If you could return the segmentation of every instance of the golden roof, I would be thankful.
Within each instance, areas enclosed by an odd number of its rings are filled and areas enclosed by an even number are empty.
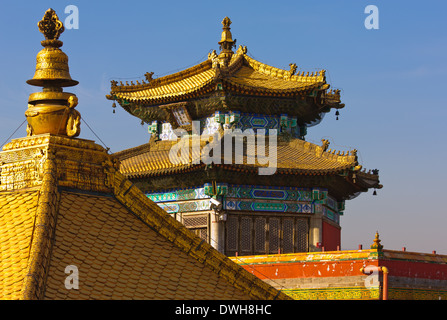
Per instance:
[[[50,273],[46,284],[45,299],[212,299],[250,299],[249,295],[231,285],[210,268],[182,250],[159,233],[149,227],[136,215],[111,196],[95,196],[71,192],[61,192],[60,209],[55,233],[56,239],[52,253],[53,257],[48,268],[55,271]],[[80,266],[83,287],[79,290],[67,290],[64,285],[65,274],[64,270],[67,265]]]
[[[187,229],[150,200],[117,170],[118,164],[113,156],[107,154],[106,150],[92,141],[47,135],[12,140],[0,154],[0,246],[2,257],[0,264],[0,298],[5,299],[272,299],[289,299],[285,295],[243,269]],[[65,271],[66,266],[77,266],[79,273],[79,288],[70,290],[65,287],[65,280],[68,275]]]
[[[38,191],[25,191],[21,192],[8,192],[0,193],[0,251],[1,255],[0,266],[0,299],[19,299],[21,295],[21,287],[24,279],[27,273],[27,265],[30,254],[30,244],[37,205],[39,193]]]
[[[354,168],[358,166],[356,150],[343,152],[328,149],[325,145],[321,146],[299,139],[293,139],[289,141],[278,140],[277,147],[277,173],[305,174],[316,175],[330,174],[337,173]],[[190,159],[183,159],[177,163],[172,163],[169,156],[171,148],[176,144],[182,143],[182,139],[177,141],[153,141],[147,144],[137,147],[121,151],[115,154],[120,160],[120,171],[129,178],[133,178],[188,171],[205,166],[200,161],[200,152],[189,143],[190,149]],[[245,153],[242,164],[224,164],[224,152],[222,152],[222,164],[216,164],[218,165],[239,170],[251,171],[267,164],[262,165],[258,163],[249,164]],[[256,146],[246,142],[245,147],[254,154]],[[268,149],[268,143],[265,148]]]
[[[111,91],[107,98],[113,100],[117,100],[121,103],[134,103],[146,105],[151,105],[175,102],[195,97],[216,90],[216,86],[221,86],[219,90],[236,92],[240,94],[244,94],[279,97],[295,97],[316,89],[325,93],[329,86],[326,82],[325,70],[310,73],[300,72],[296,73],[297,68],[296,64],[290,64],[290,70],[279,69],[258,61],[248,55],[246,46],[240,46],[235,54],[232,49],[235,45],[229,30],[230,20],[226,17],[222,23],[223,25],[222,39],[219,43],[222,50],[219,55],[214,51],[208,55],[207,60],[195,66],[168,76],[152,79],[152,73],[146,73],[146,81],[139,81],[123,84],[122,82],[112,81]]]
[[[151,80],[147,83],[143,81],[143,83],[127,85],[119,85],[114,81],[109,98],[113,100],[122,100],[150,105],[159,103],[172,102],[194,97],[204,93],[214,91],[217,84],[222,82],[224,90],[248,94],[256,94],[270,96],[293,96],[315,89],[326,89],[330,87],[326,83],[324,70],[309,74],[309,72],[296,75],[289,71],[269,66],[250,57],[241,49],[234,55],[225,73],[212,59],[217,59],[217,54],[198,65],[172,75]]]

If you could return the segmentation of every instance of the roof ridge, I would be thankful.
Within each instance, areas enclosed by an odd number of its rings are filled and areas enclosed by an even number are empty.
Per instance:
[[[166,85],[177,81],[200,73],[208,70],[212,68],[212,62],[208,59],[198,64],[175,73],[171,74],[158,78],[152,79],[153,72],[144,74],[148,82],[147,83],[143,80],[141,84],[137,80],[137,84],[133,84],[132,80],[130,85],[126,80],[126,84],[123,84],[120,80],[120,84],[118,86],[118,81],[112,80],[111,83],[111,93],[124,91],[127,92],[138,91],[142,90],[156,87],[162,85]]]
[[[173,145],[183,141],[182,138],[178,138],[175,140],[151,140],[147,143],[134,147],[126,149],[113,153],[113,156],[120,161],[142,154],[153,151],[165,151],[169,150]]]
[[[339,151],[336,153],[337,150],[328,149],[329,145],[329,141],[325,139],[322,139],[322,145],[320,146],[311,142],[299,139],[294,139],[288,143],[291,147],[296,149],[301,148],[306,152],[313,153],[318,157],[324,157],[329,160],[335,160],[339,162],[352,162],[353,164],[357,164],[357,151],[356,149],[349,151]]]
[[[123,160],[142,153],[147,150],[148,152],[150,149],[150,142],[138,146],[126,149],[113,153],[113,156],[120,160]]]
[[[27,271],[21,287],[21,300],[28,300],[41,299],[44,293],[47,271],[51,258],[52,245],[54,240],[54,234],[56,227],[57,211],[58,201],[60,197],[57,187],[57,173],[56,164],[54,160],[55,156],[52,152],[48,151],[48,156],[45,162],[43,176],[42,184],[40,189],[33,231],[31,238],[29,259],[26,267]]]
[[[325,75],[326,71],[325,69],[318,71],[313,72],[309,75],[308,71],[305,75],[303,70],[301,74],[296,74],[296,64],[293,63],[289,64],[291,70],[287,70],[271,66],[265,63],[259,61],[251,57],[244,53],[243,56],[248,65],[255,70],[264,74],[272,76],[280,79],[285,80],[300,82],[304,82],[315,83],[319,82],[326,83],[326,79]]]

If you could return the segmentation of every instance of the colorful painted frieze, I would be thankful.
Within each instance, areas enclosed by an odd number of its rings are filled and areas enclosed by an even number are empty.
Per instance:
[[[162,208],[171,213],[177,212],[198,211],[210,209],[199,200],[206,199],[217,196],[223,201],[223,210],[236,211],[273,212],[309,214],[320,213],[334,222],[339,223],[340,212],[336,209],[340,206],[337,201],[331,197],[327,195],[327,190],[316,188],[267,187],[263,186],[239,185],[229,185],[225,183],[207,183],[202,187],[174,190],[168,190],[164,192],[151,193],[147,195],[151,200],[159,204]],[[188,204],[181,201],[195,200]],[[188,208],[192,210],[185,210]]]
[[[210,210],[211,206],[211,202],[210,201],[205,199],[205,200],[190,201],[173,203],[157,203],[158,206],[167,212],[171,214],[176,213],[190,212],[201,211],[205,211]]]
[[[307,202],[312,201],[311,189],[303,188],[281,188],[250,186],[228,185],[228,192],[226,196],[230,198],[259,199],[260,200],[279,200],[296,201],[300,201]]]
[[[311,288],[289,289],[284,289],[282,291],[296,300],[378,300],[380,297],[380,291],[379,287],[373,287],[369,288],[363,287],[341,287],[339,288],[329,287],[327,288],[317,288],[319,289]]]
[[[206,199],[210,197],[205,194],[205,187],[197,187],[199,188],[194,188],[175,190],[163,192],[147,194],[148,198],[155,202],[166,202],[184,200]]]
[[[314,213],[312,204],[289,203],[277,202],[263,202],[254,200],[250,201],[226,200],[224,203],[224,210],[248,211],[269,212],[299,213],[305,213],[309,214]]]

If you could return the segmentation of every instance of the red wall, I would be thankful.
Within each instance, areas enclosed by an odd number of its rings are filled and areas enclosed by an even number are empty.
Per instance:
[[[380,262],[382,266],[386,266],[388,268],[390,276],[396,276],[414,278],[419,278],[439,280],[447,280],[447,266],[444,262],[443,264],[439,263],[416,262],[414,261],[396,261],[384,260]]]
[[[334,226],[324,221],[322,227],[323,227],[322,238],[322,244],[324,248],[325,251],[333,251],[337,250],[337,246],[341,248],[340,246],[341,244],[341,233],[340,231],[341,229]]]
[[[242,265],[243,268],[261,279],[276,279],[299,278],[307,278],[318,277],[322,278],[329,277],[360,276],[364,274],[359,270],[366,265],[366,261],[368,266],[377,265],[377,260],[367,261],[362,259],[362,260],[330,261],[320,261],[298,262],[257,264],[247,265]]]

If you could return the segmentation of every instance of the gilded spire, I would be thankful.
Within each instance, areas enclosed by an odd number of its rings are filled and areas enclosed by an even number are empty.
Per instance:
[[[381,240],[379,238],[379,234],[380,233],[376,232],[374,241],[372,245],[369,247],[372,249],[376,249],[380,251],[383,249],[383,245],[380,244]]]
[[[219,55],[219,59],[221,63],[222,66],[227,66],[229,61],[231,58],[233,54],[232,48],[236,46],[236,40],[232,40],[232,35],[230,30],[231,20],[227,17],[225,17],[222,22],[223,28],[221,39],[218,43],[220,46],[221,52]]]
[[[78,136],[80,132],[80,113],[74,109],[77,104],[77,98],[74,94],[63,92],[62,88],[77,85],[78,81],[73,80],[69,74],[68,59],[67,55],[59,49],[63,44],[58,38],[64,30],[63,24],[58,18],[55,11],[50,8],[45,13],[41,21],[38,22],[39,31],[44,35],[45,40],[40,42],[44,48],[37,54],[36,61],[36,70],[33,78],[26,82],[31,85],[43,87],[43,91],[31,94],[28,103],[28,109],[25,113],[28,123],[27,131],[29,135],[43,134],[47,133],[72,137]]]
[[[55,11],[51,8],[46,11],[44,16],[42,20],[38,22],[38,27],[40,31],[40,32],[44,34],[46,40],[58,40],[60,34],[64,32],[64,28],[63,23],[59,20],[57,15]]]
[[[222,22],[223,28],[221,39],[221,40],[218,45],[222,45],[227,43],[232,46],[231,47],[227,49],[230,49],[231,50],[233,43],[234,45],[234,43],[230,29],[231,21],[228,17],[225,17]],[[226,49],[228,48],[223,48]]]
[[[63,87],[74,86],[78,84],[78,81],[73,80],[69,74],[68,59],[67,55],[59,49],[64,43],[58,39],[60,35],[64,30],[63,22],[61,22],[53,9],[48,9],[45,14],[42,20],[38,22],[39,31],[44,34],[45,40],[40,42],[44,48],[38,54],[36,60],[36,70],[33,79],[28,80],[27,83],[34,86],[51,87]]]

